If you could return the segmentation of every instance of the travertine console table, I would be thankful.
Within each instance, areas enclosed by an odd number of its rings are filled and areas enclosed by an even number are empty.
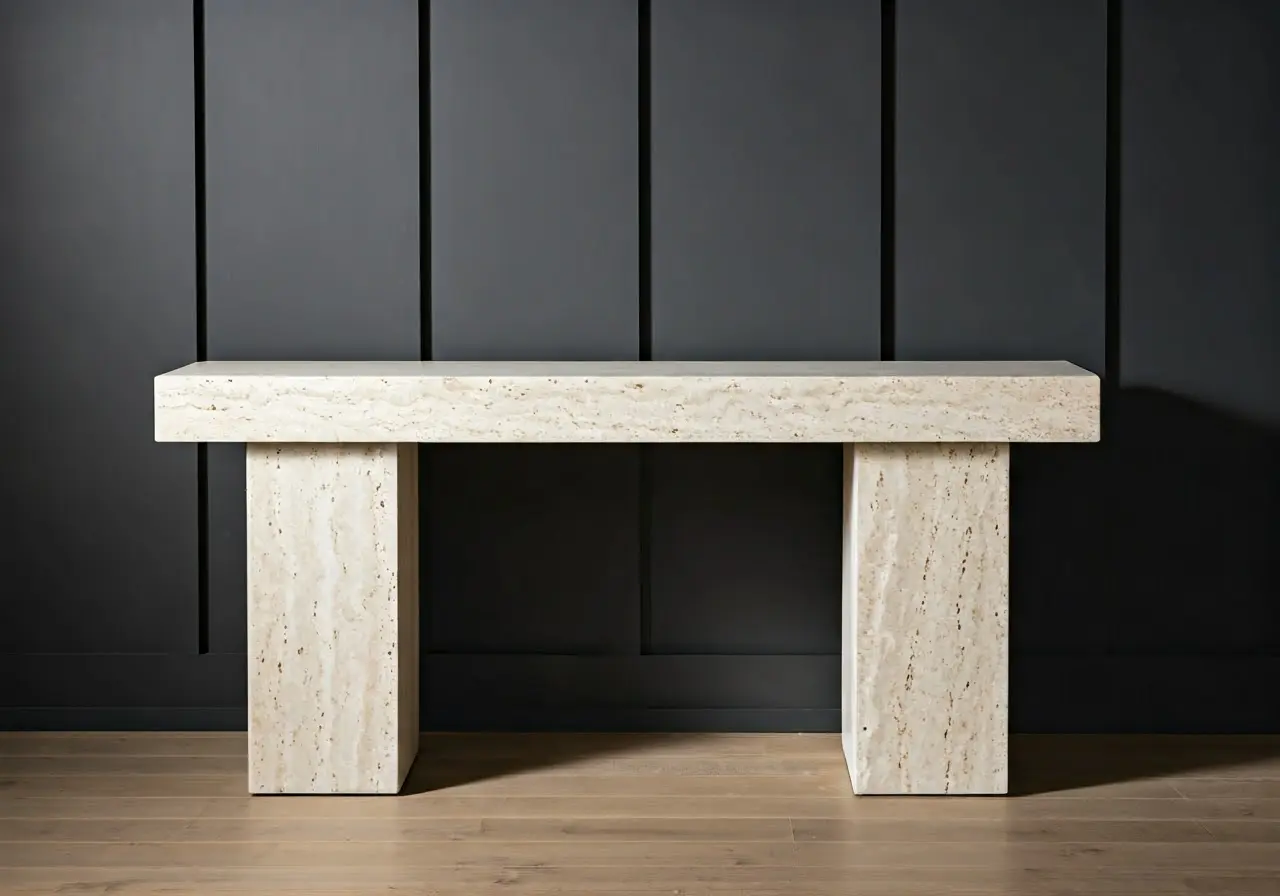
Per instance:
[[[155,378],[156,441],[247,443],[249,719],[249,788],[254,793],[397,793],[418,747],[418,525],[417,442],[677,442],[841,443],[845,446],[842,689],[842,743],[856,794],[998,794],[1007,792],[1009,442],[1095,442],[1099,440],[1099,378],[1065,362],[912,363],[725,363],[201,362]]]

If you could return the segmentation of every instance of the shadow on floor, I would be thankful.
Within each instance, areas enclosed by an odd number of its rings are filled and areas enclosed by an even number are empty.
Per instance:
[[[1274,778],[1280,759],[1280,736],[1264,735],[1014,735],[1010,752],[1010,796],[1044,796],[1094,788],[1152,782],[1150,794],[1139,787],[1114,796],[1165,796],[1178,778],[1228,779],[1243,782]],[[432,733],[424,734],[420,753],[402,792],[407,795],[441,792],[475,783],[533,772],[548,772],[580,762],[626,756],[630,761],[651,752],[656,763],[685,754],[705,759],[728,759],[735,755],[723,735],[704,733]],[[829,735],[813,735],[831,750],[831,760],[839,761],[839,741]],[[826,765],[824,749],[815,749],[812,755]]]
[[[719,758],[714,740],[717,735],[702,733],[618,733],[596,732],[438,733],[423,733],[418,756],[402,791],[405,795],[441,791],[474,783],[535,771],[549,771],[586,760],[603,760],[624,755],[632,758],[650,751],[661,751],[660,756],[669,757],[685,748],[700,757]]]

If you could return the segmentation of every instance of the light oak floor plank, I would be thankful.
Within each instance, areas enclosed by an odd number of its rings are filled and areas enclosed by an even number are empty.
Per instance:
[[[1280,878],[1280,738],[1014,738],[1011,798],[852,798],[837,737],[826,735],[428,735],[404,794],[398,797],[249,797],[246,793],[243,734],[0,734],[0,893],[167,893],[344,894],[607,893],[616,896],[791,896],[1085,895],[1098,896],[1275,896]]]

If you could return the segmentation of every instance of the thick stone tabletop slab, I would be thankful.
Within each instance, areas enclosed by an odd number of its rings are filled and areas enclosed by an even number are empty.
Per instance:
[[[155,440],[183,442],[589,442],[751,442],[758,443],[843,442],[1090,442],[1099,440],[1100,383],[1096,375],[1063,361],[985,362],[199,362],[155,377]]]

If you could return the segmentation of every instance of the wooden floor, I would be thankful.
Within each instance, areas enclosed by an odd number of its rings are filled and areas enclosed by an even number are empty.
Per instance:
[[[1020,795],[1008,798],[852,798],[836,736],[816,735],[428,735],[405,795],[397,797],[249,797],[245,795],[245,736],[224,734],[0,734],[0,893],[134,893],[535,894],[570,892],[657,896],[800,894],[933,894],[1127,894],[1224,894],[1280,896],[1280,738],[1015,738],[1012,778]]]

